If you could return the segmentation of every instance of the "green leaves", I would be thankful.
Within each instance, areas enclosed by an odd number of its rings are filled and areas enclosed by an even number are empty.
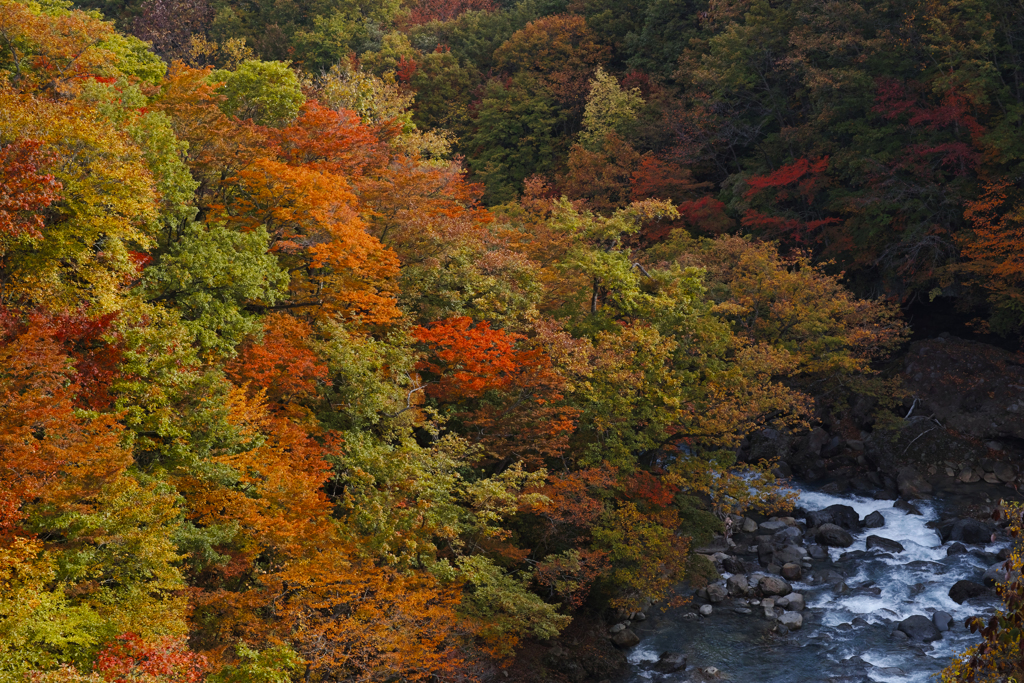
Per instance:
[[[233,232],[220,224],[207,225],[192,223],[159,259],[145,270],[143,281],[140,286],[142,296],[149,302],[171,305],[178,310],[186,327],[193,333],[200,349],[232,356],[235,348],[245,337],[260,332],[260,321],[256,314],[245,309],[247,305],[266,308],[286,296],[289,278],[287,272],[281,269],[275,257],[267,252],[270,237],[264,228],[260,227],[248,233]]]

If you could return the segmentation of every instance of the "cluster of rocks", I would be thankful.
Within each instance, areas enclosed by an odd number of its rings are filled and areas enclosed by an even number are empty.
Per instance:
[[[1019,474],[1016,466],[1008,461],[989,458],[981,458],[981,459],[958,462],[947,460],[943,462],[943,471],[947,476],[968,484],[983,481],[990,484],[1011,484],[1018,481]],[[1002,452],[1002,444],[991,442],[986,446],[994,452]],[[932,465],[930,474],[934,474],[938,471],[938,467]]]

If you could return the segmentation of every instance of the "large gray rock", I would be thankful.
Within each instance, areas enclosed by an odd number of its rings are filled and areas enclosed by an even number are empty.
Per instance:
[[[775,552],[773,556],[773,562],[781,567],[788,563],[794,563],[798,564],[802,562],[807,555],[807,551],[799,546],[791,545]]]
[[[977,597],[988,594],[992,591],[984,585],[970,580],[959,580],[950,589],[948,594],[951,599],[960,604],[971,598]]]
[[[746,576],[739,574],[735,574],[728,578],[726,584],[729,595],[736,596],[743,596],[747,593],[749,586]]]
[[[922,615],[915,615],[903,620],[898,626],[898,630],[904,633],[911,639],[920,642],[930,642],[941,638],[941,634],[931,619]]]
[[[1016,467],[1005,461],[997,461],[994,465],[993,472],[1001,482],[1008,483],[1013,482],[1016,478]]]
[[[800,613],[795,611],[786,611],[778,617],[778,622],[787,628],[791,631],[800,629],[802,626],[802,617]]]
[[[869,535],[866,540],[866,546],[868,551],[877,548],[889,553],[902,553],[905,549],[903,545],[896,541],[875,535]]]
[[[848,547],[853,544],[853,538],[851,534],[837,525],[828,523],[818,527],[815,531],[815,539],[818,544],[833,547]]]
[[[909,499],[919,499],[924,497],[930,495],[933,489],[931,484],[926,481],[911,465],[900,470],[897,476],[897,488],[902,497]]]
[[[685,670],[687,665],[687,657],[684,653],[663,652],[654,666],[654,670],[663,674],[669,674]]]
[[[748,518],[744,518],[741,528],[741,532],[752,534],[758,531],[759,525],[752,519]]]
[[[707,589],[708,599],[711,603],[716,604],[721,602],[730,594],[725,584],[719,583],[708,584]]]
[[[866,528],[882,528],[885,524],[885,517],[877,510],[864,517],[863,523]]]
[[[796,581],[800,579],[802,574],[802,568],[800,564],[794,563],[786,563],[781,568],[781,574],[783,578],[789,581]]]
[[[770,520],[760,524],[758,530],[763,534],[773,534],[788,527],[786,523],[780,520]]]
[[[801,543],[803,534],[799,528],[790,526],[773,534],[772,539],[772,543],[775,547],[780,548]]]
[[[758,581],[758,586],[763,596],[782,596],[790,594],[792,591],[790,584],[782,578],[777,576],[764,576]]]
[[[627,629],[613,635],[611,639],[615,645],[621,648],[627,648],[635,646],[640,642],[640,638],[630,629]]]
[[[710,616],[713,612],[713,607],[709,604],[700,606],[699,611],[700,615],[705,616],[705,617]]]
[[[943,611],[938,611],[932,614],[932,621],[940,633],[950,630],[952,623],[952,616]]]

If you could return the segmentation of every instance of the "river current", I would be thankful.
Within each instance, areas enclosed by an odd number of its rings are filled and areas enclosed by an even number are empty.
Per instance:
[[[694,669],[717,667],[721,680],[739,683],[882,683],[925,683],[947,665],[954,655],[979,640],[964,627],[964,618],[996,609],[998,602],[994,597],[958,605],[947,595],[951,586],[960,579],[979,581],[989,562],[972,554],[947,556],[948,543],[943,545],[937,532],[925,525],[941,515],[940,502],[914,501],[922,515],[910,515],[892,507],[893,502],[846,495],[832,495],[803,490],[797,505],[810,511],[836,504],[851,505],[862,518],[877,510],[886,518],[884,527],[855,532],[853,547],[830,550],[833,567],[818,561],[809,575],[828,569],[844,574],[847,590],[837,593],[830,584],[814,585],[809,577],[792,583],[793,590],[806,596],[802,629],[780,637],[755,606],[753,615],[737,614],[723,602],[710,617],[694,617],[694,606],[661,612],[654,607],[647,619],[631,627],[643,640],[629,652],[630,671],[625,681],[637,683],[688,681]],[[936,611],[945,611],[953,617],[953,627],[939,640],[927,644],[893,638],[892,632],[900,621],[915,614],[929,616]],[[867,556],[840,562],[842,553],[864,549],[869,534],[899,541],[906,551],[892,556]],[[689,661],[687,670],[663,676],[650,670],[662,652],[685,652]],[[970,548],[996,554],[1004,544]]]

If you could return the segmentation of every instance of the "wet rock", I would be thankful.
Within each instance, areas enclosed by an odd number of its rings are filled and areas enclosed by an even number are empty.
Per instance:
[[[950,589],[948,594],[950,598],[959,604],[963,604],[966,600],[986,594],[990,592],[986,586],[970,580],[959,580]]]
[[[940,633],[950,630],[952,623],[952,616],[943,611],[937,611],[932,616],[932,621]]]
[[[728,578],[726,584],[729,595],[736,596],[745,596],[749,588],[749,585],[746,577],[742,574],[735,574]]]
[[[799,564],[791,563],[787,563],[782,566],[781,570],[781,574],[783,578],[789,581],[796,581],[800,579],[802,574],[802,569]]]
[[[829,559],[829,554],[826,548],[815,544],[807,547],[808,555],[814,560],[825,560]]]
[[[828,523],[818,527],[815,531],[815,539],[818,544],[833,547],[848,547],[853,544],[853,538],[851,534],[837,525]]]
[[[758,583],[758,587],[763,595],[768,596],[781,596],[790,594],[792,589],[789,583],[781,577],[773,576],[765,576],[760,579]]]
[[[786,610],[799,612],[804,610],[805,604],[803,595],[799,593],[791,593],[788,595],[780,597],[775,601],[775,606]]]
[[[608,632],[613,635],[621,632],[627,629],[627,625],[624,623],[617,623],[609,628]]]
[[[902,631],[897,629],[892,634],[892,638],[898,640],[907,640],[908,638],[907,634]]]
[[[777,620],[778,614],[774,606],[770,605],[765,605],[767,606],[763,606],[763,613],[766,620],[772,621]]]
[[[699,611],[700,615],[706,617],[710,616],[713,612],[713,607],[709,604],[705,604],[700,607]]]
[[[653,667],[654,670],[663,674],[669,674],[685,670],[687,665],[687,658],[685,654],[665,651],[661,654],[657,662]]]
[[[926,481],[914,467],[909,466],[900,470],[897,476],[897,488],[901,496],[908,499],[919,499],[932,494],[932,485]]]
[[[787,611],[778,617],[778,622],[786,627],[791,631],[797,630],[802,627],[803,618],[799,612],[791,611]]]
[[[826,524],[833,524],[847,530],[858,530],[861,526],[859,515],[852,507],[839,504],[829,506],[822,510],[807,512],[805,516],[808,527],[819,527]]]
[[[998,583],[1002,583],[1006,581],[1009,576],[1005,567],[1005,562],[1001,561],[992,565],[987,569],[982,578],[982,583],[988,587],[993,587]]]
[[[931,619],[922,615],[915,615],[901,621],[897,629],[903,632],[911,639],[920,642],[930,642],[941,638],[941,634]]]
[[[876,510],[865,517],[862,524],[867,528],[882,528],[885,524],[885,518],[880,512]]]
[[[903,545],[896,541],[875,535],[869,535],[866,540],[866,546],[868,550],[879,548],[885,552],[894,553],[902,553],[905,549]]]
[[[640,638],[630,629],[626,629],[612,636],[612,642],[618,647],[623,648],[627,648],[635,646],[640,642]],[[710,605],[706,605],[701,608],[702,613],[704,607],[710,607]]]
[[[748,615],[752,614],[752,610],[748,608],[741,607],[733,609],[734,613],[744,615]]]
[[[725,584],[719,583],[708,584],[707,589],[708,599],[713,605],[721,602],[730,594]]]
[[[908,501],[901,498],[895,501],[893,505],[894,509],[897,509],[903,511],[907,514],[921,516],[922,514],[918,508]]]
[[[951,556],[967,554],[969,553],[968,549],[963,544],[958,542],[954,542],[947,550],[947,556]]]
[[[976,519],[941,520],[935,527],[943,542],[952,541],[957,541],[967,544],[986,544],[991,542],[992,528],[986,524],[977,520]]]
[[[752,534],[758,531],[758,524],[753,520],[745,517],[741,527],[741,531],[745,533]]]

